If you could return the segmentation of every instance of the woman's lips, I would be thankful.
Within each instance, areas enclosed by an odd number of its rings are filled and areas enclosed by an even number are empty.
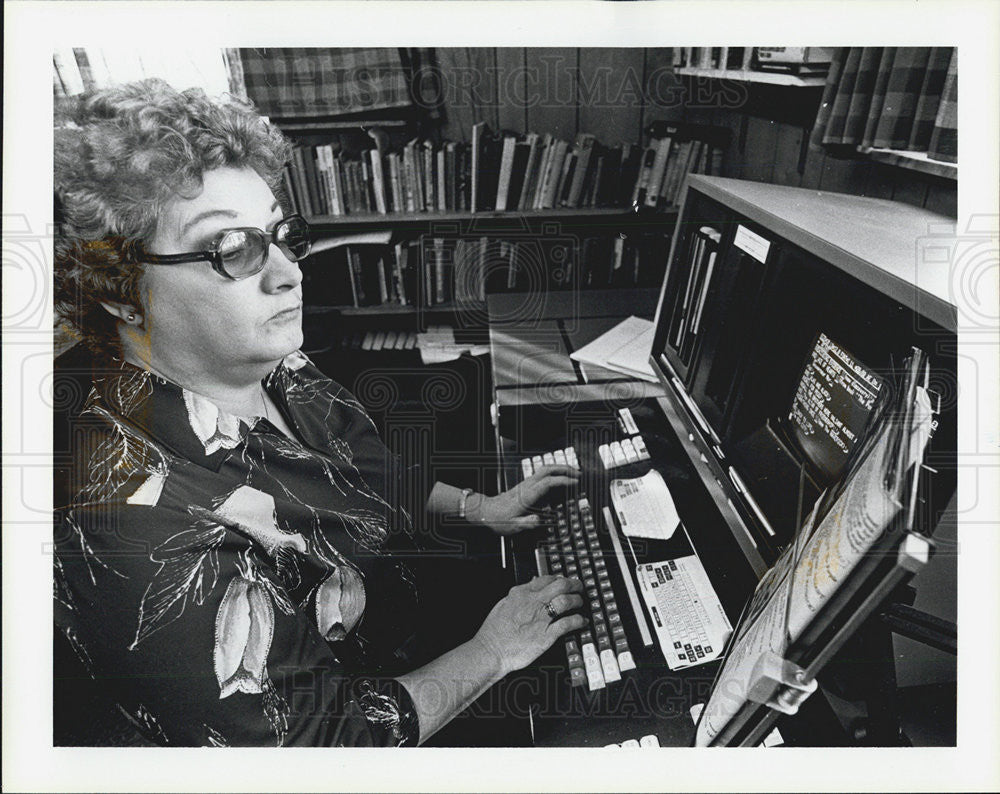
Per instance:
[[[284,320],[291,319],[301,313],[302,304],[297,304],[294,306],[277,313],[270,318],[272,320]]]

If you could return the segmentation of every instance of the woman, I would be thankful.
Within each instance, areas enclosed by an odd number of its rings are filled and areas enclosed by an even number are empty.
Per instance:
[[[56,620],[90,670],[150,738],[165,744],[396,745],[422,743],[496,681],[533,661],[561,635],[583,625],[579,581],[545,576],[509,591],[473,632],[429,660],[424,628],[449,619],[420,600],[428,584],[414,538],[414,522],[457,513],[506,533],[538,523],[528,509],[553,489],[576,482],[576,470],[555,466],[496,498],[439,484],[420,486],[419,471],[403,468],[384,446],[360,404],[300,354],[302,298],[299,260],[309,252],[308,228],[300,218],[285,216],[277,196],[289,147],[281,135],[240,102],[212,102],[197,90],[178,93],[161,81],[151,80],[102,92],[83,100],[73,121],[56,132],[56,188],[63,215],[56,256],[58,310],[95,354],[93,386],[72,432],[72,470],[57,488]]]

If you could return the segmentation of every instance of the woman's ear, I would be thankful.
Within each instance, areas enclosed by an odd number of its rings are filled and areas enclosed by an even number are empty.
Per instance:
[[[131,306],[122,304],[101,301],[101,304],[108,313],[129,325],[142,325],[142,316],[139,310]]]

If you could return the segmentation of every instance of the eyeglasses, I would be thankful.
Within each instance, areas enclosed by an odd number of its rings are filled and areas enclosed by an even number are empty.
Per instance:
[[[208,261],[217,272],[231,280],[240,280],[259,273],[265,266],[269,248],[272,242],[292,261],[299,261],[308,255],[312,244],[310,228],[305,219],[298,215],[291,215],[281,220],[270,234],[252,226],[222,230],[206,251],[164,255],[145,255],[142,260],[151,264],[166,265],[203,261]]]

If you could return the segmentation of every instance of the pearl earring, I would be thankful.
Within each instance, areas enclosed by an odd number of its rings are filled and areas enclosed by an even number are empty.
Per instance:
[[[127,321],[131,323],[132,322],[134,322],[136,318],[135,314],[131,313],[130,312],[127,316]]]

